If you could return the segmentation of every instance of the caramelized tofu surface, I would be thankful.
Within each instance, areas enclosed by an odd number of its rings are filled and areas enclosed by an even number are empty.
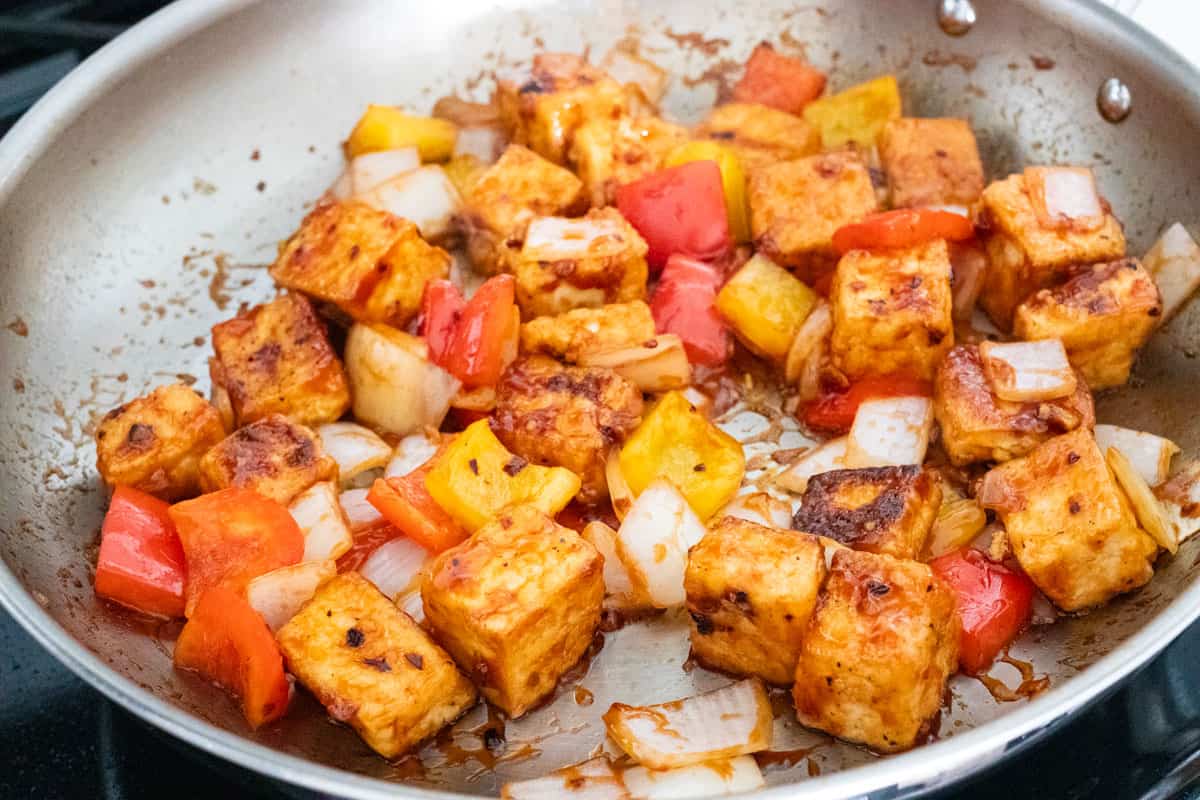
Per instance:
[[[506,372],[497,388],[496,407],[491,426],[497,437],[516,455],[538,464],[564,467],[579,475],[583,482],[579,497],[585,503],[602,501],[607,495],[605,461],[610,449],[621,442],[640,423],[643,406],[642,394],[634,384],[608,369],[564,366],[545,356],[530,356],[516,361]]]
[[[655,324],[649,307],[644,301],[636,300],[627,303],[609,304],[596,308],[579,308],[558,315],[535,318],[521,325],[520,346],[523,353],[548,355],[573,363],[578,361],[582,355],[624,347],[636,346],[656,337]]]
[[[729,103],[717,106],[697,129],[697,136],[717,140],[725,144],[733,150],[745,171],[805,157],[821,152],[820,133],[801,117],[756,103]]]
[[[825,588],[803,639],[792,693],[800,723],[887,754],[908,749],[917,743],[941,705],[947,679],[957,669],[959,629],[954,593],[925,564],[840,548],[834,554]]]
[[[133,487],[168,500],[182,499],[198,493],[200,486],[200,462],[203,455],[224,438],[225,432],[218,410],[184,384],[172,384],[157,388],[147,395],[135,399],[108,412],[97,427],[95,435],[98,471],[109,487],[124,485]]]
[[[559,678],[585,654],[598,627],[604,594],[603,557],[575,532],[560,525],[530,506],[508,508],[463,543],[442,553],[432,563],[422,585],[423,609],[434,636],[472,678],[488,700],[516,719],[553,692]]]
[[[685,577],[686,603],[691,619],[692,655],[707,666],[739,675],[758,676],[770,683],[787,686],[792,683],[802,640],[826,572],[823,547],[817,537],[766,527],[732,517],[724,517],[690,550]]]
[[[371,748],[386,758],[397,758],[459,717],[476,702],[476,690],[443,649],[415,622],[385,597],[375,586],[356,573],[348,572],[329,579],[276,635],[290,671],[320,701],[332,718],[351,726]]]
[[[1045,442],[1025,457],[1006,462],[987,473],[976,497],[983,506],[994,510],[1005,525],[1013,553],[1023,569],[1043,593],[1063,611],[1074,612],[1097,606],[1117,595],[1140,587],[1151,579],[1158,545],[1137,523],[1127,499],[1110,472],[1090,430],[1080,429]]]
[[[251,489],[284,505],[301,492],[318,482],[338,479],[336,461],[325,453],[318,437],[311,429],[274,414],[243,427],[212,447],[200,461],[200,484],[204,493],[231,487]]]
[[[270,302],[253,308],[213,327],[212,334],[215,357],[210,360],[210,372],[214,386],[225,392],[229,400],[235,428],[278,412],[300,424],[317,425],[337,420],[350,406],[350,397],[347,379],[341,363],[329,342],[324,324],[317,317],[307,299],[298,294],[286,294]]]
[[[937,472],[914,465],[831,471],[815,475],[809,479],[801,507],[794,516],[793,527],[797,530],[832,539],[855,549],[905,559],[916,559],[921,552],[940,507],[942,498],[941,480]]]
[[[996,396],[984,372],[981,357],[977,345],[961,345],[950,351],[939,366],[934,384],[934,413],[940,427],[942,445],[952,463],[960,467],[975,462],[996,461],[1001,462],[1027,454],[1040,444],[1053,437],[1080,428],[1089,430],[1096,424],[1093,398],[1084,380],[1078,380],[1075,392],[1070,396],[1053,400],[1023,402],[1005,401]]]
[[[690,136],[685,128],[654,117],[644,116],[634,117],[622,116],[616,119],[593,119],[583,124],[576,130],[569,154],[569,160],[584,185],[592,206],[596,208],[614,204],[617,187],[637,180],[660,168],[667,154],[676,147],[688,141]]]
[[[873,252],[858,250],[847,253],[838,263],[830,291],[833,319],[830,353],[833,364],[852,380],[871,375],[901,373],[931,381],[941,359],[954,343],[950,279],[951,267],[945,240],[936,240],[910,249]]]
[[[1013,335],[1026,340],[1061,339],[1071,363],[1082,375],[1093,390],[1122,385],[1127,382],[1136,352],[1147,341],[1162,319],[1162,300],[1154,280],[1135,258],[1076,268],[1065,284],[1037,292],[1016,308]]]
[[[984,187],[984,172],[974,135],[967,120],[950,118],[900,118],[891,120],[884,127],[879,142],[879,154],[888,182],[893,207],[915,207],[937,205],[970,205],[979,199]]]

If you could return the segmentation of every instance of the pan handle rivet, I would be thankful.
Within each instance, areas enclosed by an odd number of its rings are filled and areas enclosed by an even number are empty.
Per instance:
[[[1130,91],[1127,85],[1115,77],[1104,81],[1099,90],[1097,97],[1097,107],[1104,119],[1111,123],[1120,123],[1129,115],[1132,109],[1132,100]]]
[[[971,0],[938,0],[938,8],[937,15],[939,27],[947,34],[953,36],[962,36],[969,32],[976,22],[976,12]]]

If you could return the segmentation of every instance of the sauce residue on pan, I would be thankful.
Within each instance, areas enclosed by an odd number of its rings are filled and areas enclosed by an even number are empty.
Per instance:
[[[1031,699],[1047,689],[1050,684],[1049,676],[1045,675],[1039,677],[1035,676],[1033,665],[1029,662],[1017,659],[1005,653],[996,661],[1012,666],[1020,673],[1021,681],[1015,689],[1011,688],[1002,681],[988,674],[981,674],[974,677],[981,682],[997,702],[1012,702],[1024,699]]]

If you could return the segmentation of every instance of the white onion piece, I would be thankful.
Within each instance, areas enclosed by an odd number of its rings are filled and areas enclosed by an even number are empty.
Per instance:
[[[983,288],[988,262],[986,252],[974,241],[951,243],[950,252],[953,279],[952,314],[954,320],[967,323],[973,317],[978,298]]]
[[[352,390],[354,416],[371,427],[401,435],[407,435],[428,427],[439,427],[449,409],[451,401],[461,384],[454,376],[427,360],[427,347],[422,340],[387,326],[355,323],[347,336],[344,359]]]
[[[706,529],[685,499],[668,481],[660,479],[650,484],[633,503],[621,524],[617,539],[617,553],[628,570],[635,587],[646,595],[651,605],[658,608],[667,608],[680,605],[685,601],[684,580],[688,549],[703,537]]]
[[[822,343],[831,334],[833,322],[830,304],[822,298],[816,305],[802,323],[790,347],[785,364],[785,377],[788,383],[795,384],[799,381],[803,373],[805,365],[812,356],[820,353]]]
[[[353,543],[351,527],[332,482],[321,482],[314,485],[293,499],[287,509],[303,533],[305,545],[303,561],[318,561],[337,558],[350,549]]]
[[[365,499],[369,489],[353,489],[342,492],[338,497],[339,504],[345,514],[352,533],[358,533],[388,524],[376,508]]]
[[[1200,530],[1200,461],[1191,461],[1167,480],[1154,487],[1154,492],[1174,529],[1176,541],[1181,543]]]
[[[453,156],[472,156],[484,164],[490,164],[496,161],[505,144],[505,137],[502,130],[497,127],[489,125],[477,125],[458,128]]]
[[[384,477],[398,477],[406,475],[423,465],[437,452],[438,445],[423,433],[408,435],[401,439],[394,451],[391,459],[384,470]]]
[[[611,449],[606,461],[605,466],[607,486],[612,507],[619,521],[623,521],[634,503],[634,496],[632,490],[624,476],[620,466],[620,446]]]
[[[332,560],[308,561],[276,569],[258,576],[250,581],[246,590],[247,601],[263,618],[272,631],[276,631],[288,622],[312,596],[321,583],[336,575],[336,563]]]
[[[352,194],[363,195],[391,180],[420,167],[420,158],[416,146],[397,149],[371,152],[360,155],[351,160],[348,170],[351,182]]]
[[[934,211],[940,211],[954,214],[970,219],[970,211],[967,206],[952,204],[942,204],[940,205],[931,205],[922,207]]]
[[[1060,339],[1046,339],[1037,341],[1001,342],[983,341],[979,346],[983,369],[993,391],[1001,400],[1019,402],[1050,400],[1070,396],[1076,391],[1077,380]]]
[[[540,217],[532,221],[528,226],[521,254],[527,259],[547,261],[581,258],[587,255],[605,239],[623,248],[625,231],[619,218],[607,217],[591,217],[575,219],[560,217]]]
[[[1105,214],[1092,169],[1084,167],[1029,167],[1024,170],[1024,178],[1035,212],[1041,225],[1048,228],[1076,228],[1082,230],[1094,230],[1103,225]]]
[[[356,423],[344,422],[336,422],[318,426],[317,431],[324,449],[338,464],[340,481],[344,484],[349,482],[360,473],[385,466],[391,454],[391,448],[374,432]]]
[[[484,413],[490,413],[496,406],[496,389],[492,386],[481,386],[469,390],[461,389],[450,402],[453,408]]]
[[[1184,306],[1200,286],[1200,246],[1196,243],[1183,225],[1177,222],[1169,227],[1145,256],[1143,260],[1144,266],[1152,275],[1159,289],[1163,305],[1162,323],[1167,322]]]
[[[395,601],[399,608],[419,624],[423,622],[425,618],[422,595],[418,586],[406,594],[401,594]]]
[[[429,552],[405,536],[399,536],[375,548],[359,569],[359,573],[392,600],[413,590],[421,570],[429,559]]]
[[[1173,554],[1179,549],[1174,525],[1164,512],[1159,501],[1149,486],[1118,447],[1110,447],[1105,452],[1105,460],[1128,499],[1139,524],[1163,548]]]
[[[697,409],[701,414],[707,418],[711,416],[714,406],[714,402],[712,398],[695,387],[690,386],[682,391],[683,395],[693,407]]]
[[[501,800],[556,800],[565,797],[581,800],[630,800],[631,796],[626,789],[621,776],[616,773],[607,758],[602,756],[582,763],[554,771],[544,777],[505,784],[501,791]]]
[[[660,393],[689,386],[691,379],[691,370],[681,338],[673,334],[659,334],[644,343],[600,351],[586,352],[580,355],[578,362],[581,366],[611,369],[637,386],[644,393]]]
[[[621,774],[630,797],[639,800],[683,800],[692,798],[711,797],[743,793],[763,787],[766,782],[756,760],[751,756],[745,755],[730,759],[693,765],[667,770],[653,770],[641,766],[628,768]]]
[[[1108,424],[1096,424],[1094,431],[1095,439],[1102,453],[1113,447],[1117,447],[1131,463],[1147,484],[1153,486],[1163,482],[1169,473],[1171,458],[1181,450],[1173,441],[1156,435]]]
[[[329,195],[335,199],[341,201],[347,200],[353,196],[353,182],[349,170],[343,171],[331,186],[328,191]]]
[[[834,557],[838,550],[848,550],[850,548],[840,542],[830,538],[822,536],[818,536],[823,549],[823,555],[827,570],[831,569]]]
[[[463,204],[461,196],[440,165],[427,165],[411,171],[378,186],[366,194],[356,195],[358,199],[379,209],[409,220],[416,224],[422,237],[434,241],[452,232],[453,218]]]
[[[757,492],[736,497],[717,513],[716,518],[732,517],[767,527],[790,530],[792,515],[790,507],[780,500],[764,492]]]
[[[817,398],[821,391],[823,366],[828,354],[829,344],[829,337],[824,337],[817,341],[814,350],[805,360],[796,384],[797,388],[797,400],[801,402],[809,402]]]
[[[925,397],[910,396],[869,400],[862,403],[858,409],[848,437],[845,461],[849,468],[919,464],[923,462],[932,430],[933,418],[931,400]]]
[[[1033,625],[1045,625],[1052,624],[1057,621],[1058,615],[1057,609],[1054,606],[1040,591],[1035,591],[1033,598],[1030,623]]]
[[[657,65],[621,47],[615,47],[605,55],[599,66],[614,79],[624,85],[634,85],[640,90],[644,98],[651,104],[657,104],[665,93],[668,81],[668,73]]]
[[[759,679],[750,679],[736,682],[720,689],[680,700],[650,706],[634,707],[619,703],[613,704],[603,716],[609,736],[628,754],[640,764],[653,769],[668,769],[758,752],[770,748],[773,731],[773,717],[767,692]]]
[[[847,437],[840,437],[828,441],[805,453],[775,478],[775,485],[787,491],[797,494],[803,494],[812,475],[848,468],[845,460],[848,442]]]
[[[580,536],[593,545],[604,559],[603,575],[606,592],[606,606],[623,609],[637,609],[649,607],[648,598],[637,589],[627,569],[619,556],[617,548],[617,532],[600,520],[587,523]]]

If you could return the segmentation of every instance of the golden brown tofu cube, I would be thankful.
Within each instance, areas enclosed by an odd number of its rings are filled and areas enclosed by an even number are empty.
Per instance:
[[[1162,300],[1154,280],[1137,259],[1129,258],[1112,262],[1077,268],[1067,282],[1054,288],[1040,290],[1016,308],[1013,333],[1022,340],[1061,339],[1071,363],[1083,376],[1092,390],[1122,385],[1127,381],[1136,352],[1147,341],[1162,319]]]
[[[98,472],[110,488],[125,484],[168,500],[184,498],[198,493],[200,485],[200,461],[205,452],[224,438],[225,431],[218,411],[194,391],[183,384],[173,384],[157,388],[147,395],[135,399],[108,412],[100,422],[95,433]]]
[[[607,496],[605,461],[610,449],[621,442],[640,423],[643,406],[642,394],[634,384],[608,369],[564,366],[546,356],[530,356],[516,361],[506,372],[497,388],[496,405],[491,425],[494,434],[517,456],[537,464],[564,467],[579,475],[583,483],[578,498],[585,503],[599,502]]]
[[[884,128],[879,143],[879,155],[889,185],[893,207],[914,207],[936,205],[970,205],[979,199],[984,187],[984,173],[975,138],[968,122],[963,119],[943,118],[937,119],[901,118],[890,120]]]
[[[656,332],[653,318],[648,305],[639,299],[628,303],[610,304],[595,308],[579,308],[558,315],[535,318],[521,325],[520,343],[522,352],[546,354],[574,364],[584,354],[637,345],[654,338]]]
[[[859,156],[849,151],[828,153],[753,169],[749,171],[748,190],[752,233],[756,246],[777,263],[789,267],[805,280],[813,281],[832,267],[837,258],[831,242],[833,233],[842,226],[857,221],[876,210],[877,200],[867,168]]]
[[[1023,458],[1011,460],[987,472],[976,497],[985,508],[994,509],[1005,526],[1011,549],[1024,571],[1047,597],[1065,612],[1079,611],[1102,604],[1114,596],[1138,588],[1151,580],[1158,545],[1137,523],[1127,499],[1115,481],[1091,432],[1082,428],[1043,443]]]
[[[689,551],[685,580],[688,611],[691,617],[692,655],[711,668],[740,675],[757,676],[776,685],[791,685],[802,640],[826,573],[823,547],[817,537],[766,527],[732,517],[724,517]]]
[[[278,631],[277,638],[291,673],[323,704],[332,718],[351,726],[370,747],[386,758],[397,758],[454,721],[477,701],[476,690],[451,659],[418,624],[386,598],[375,586],[356,573],[348,571],[325,582],[295,616]]]
[[[514,143],[526,146],[543,157],[557,164],[564,164],[577,129],[587,121],[616,119],[627,111],[627,101],[623,87],[601,70],[588,64],[580,55],[562,53],[542,53],[534,56],[530,80],[523,84],[507,81],[500,81],[496,90],[501,119]]]
[[[319,482],[338,479],[337,462],[324,452],[319,437],[310,429],[273,413],[234,432],[209,450],[200,461],[200,486],[205,493],[231,487],[250,489],[285,505],[299,493]]]
[[[233,415],[233,427],[239,427],[274,413],[279,413],[301,424],[314,425],[335,421],[350,407],[350,395],[345,372],[329,341],[324,323],[318,319],[307,299],[298,294],[286,294],[269,303],[257,306],[213,327],[212,338],[215,355],[210,361],[212,383],[227,395]]]
[[[984,372],[981,357],[977,345],[962,345],[950,351],[939,366],[934,385],[934,414],[940,426],[942,446],[953,464],[961,466],[976,462],[1005,461],[1025,455],[1046,440],[1078,428],[1091,429],[1095,423],[1094,400],[1084,380],[1078,380],[1076,390],[1071,396],[1047,401],[1016,402],[1003,400],[996,396]]]
[[[519,145],[510,145],[498,160],[477,180],[466,194],[459,221],[466,234],[468,254],[476,268],[489,274],[506,270],[510,248],[519,250],[525,235],[525,228],[535,217],[549,215],[567,215],[582,211],[586,204],[582,183],[574,174]]]
[[[1023,174],[1016,174],[987,186],[982,195],[981,234],[990,262],[979,304],[998,327],[1010,331],[1015,307],[1036,291],[1059,282],[1073,265],[1115,260],[1125,256],[1125,239],[1121,225],[1111,213],[1105,213],[1101,227],[1095,230],[1042,226],[1035,208]]]
[[[402,327],[417,313],[426,281],[448,276],[451,259],[448,253],[425,242],[414,223],[357,201],[340,201],[324,199],[306,216],[299,230],[283,244],[270,274],[280,286],[302,292],[335,305],[357,321],[379,322]]]
[[[946,241],[936,240],[910,249],[874,252],[859,250],[848,252],[838,263],[830,290],[833,319],[830,351],[833,364],[852,380],[869,375],[905,374],[931,381],[938,364],[955,342],[952,315],[951,267]]]
[[[589,542],[530,506],[518,506],[503,511],[496,520],[477,531],[468,541],[442,553],[432,562],[421,589],[427,622],[436,638],[475,681],[486,698],[515,719],[553,692],[559,678],[585,654],[599,625],[604,592],[603,558]]]
[[[819,153],[821,149],[820,133],[802,118],[764,105],[751,103],[729,103],[716,106],[695,133],[700,137],[721,141],[733,150],[744,170],[750,170]]]
[[[648,277],[647,245],[638,233],[615,208],[592,209],[583,218],[540,217],[529,222],[523,245],[519,252],[513,252],[510,259],[516,282],[516,297],[524,318],[560,314],[577,308],[596,307],[611,303],[623,303],[645,298]]]
[[[794,516],[793,528],[832,539],[855,549],[905,559],[916,559],[921,552],[940,507],[942,498],[941,480],[937,472],[914,465],[830,471],[815,475],[809,479],[801,507]]]
[[[792,693],[800,723],[887,754],[915,746],[941,705],[947,678],[957,670],[959,629],[953,592],[925,564],[840,548],[834,554],[823,593],[803,639]]]
[[[615,119],[595,119],[584,124],[576,131],[569,155],[569,160],[584,185],[592,206],[597,208],[614,204],[616,187],[635,181],[660,168],[666,155],[673,149],[689,140],[689,134],[685,128],[654,117],[622,117]]]

